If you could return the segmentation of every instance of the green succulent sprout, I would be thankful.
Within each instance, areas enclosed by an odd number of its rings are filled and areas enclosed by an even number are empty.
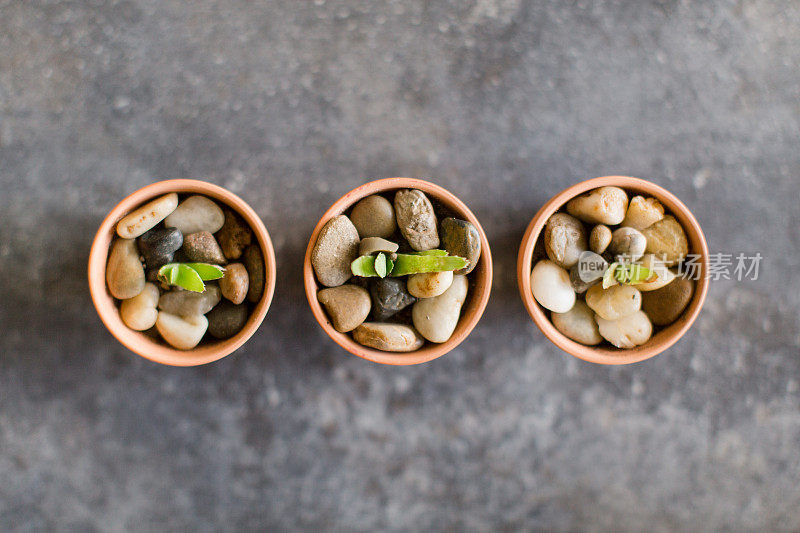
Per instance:
[[[168,263],[160,268],[158,272],[157,278],[168,285],[177,286],[190,291],[202,293],[205,289],[204,281],[215,280],[223,277],[225,269],[217,265],[202,263]]]
[[[466,267],[469,263],[466,259],[456,256],[448,256],[446,250],[428,250],[428,251],[405,254],[395,254],[396,258],[392,261],[387,254],[380,252],[377,256],[367,255],[359,257],[351,263],[351,270],[354,275],[362,277],[379,277],[383,278],[387,276],[397,277],[411,274],[459,270]]]
[[[602,283],[603,290],[617,284],[636,285],[650,281],[657,275],[648,268],[638,264],[629,264],[614,262],[608,268],[603,276]]]

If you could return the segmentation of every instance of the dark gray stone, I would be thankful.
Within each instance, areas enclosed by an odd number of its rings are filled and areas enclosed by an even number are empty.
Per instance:
[[[149,269],[158,268],[172,261],[174,257],[174,252],[180,249],[183,243],[183,237],[180,231],[176,228],[170,228],[156,227],[146,232],[137,239],[137,246],[145,261],[146,267]]]
[[[370,280],[370,293],[372,301],[372,306],[371,315],[374,321],[382,322],[386,320],[416,301],[416,298],[409,294],[406,287],[406,278],[375,278]]]
[[[241,304],[237,305],[223,299],[219,304],[214,307],[206,316],[208,320],[208,333],[212,336],[218,339],[226,339],[231,337],[240,331],[246,323],[249,316],[249,310],[247,304]]]

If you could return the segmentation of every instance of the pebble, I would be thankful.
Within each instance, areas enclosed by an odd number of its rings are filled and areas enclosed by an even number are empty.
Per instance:
[[[220,302],[221,296],[220,288],[216,285],[207,283],[204,292],[200,293],[177,289],[165,293],[160,296],[158,303],[158,308],[171,314],[182,316],[204,315]]]
[[[657,275],[657,278],[648,282],[637,284],[636,287],[639,291],[644,292],[654,291],[663,287],[672,282],[677,275],[652,254],[645,254],[640,262],[641,265],[650,270]]]
[[[357,229],[346,215],[338,215],[327,222],[322,229],[319,234],[311,255],[311,261],[318,280],[322,284],[329,287],[340,286],[352,277],[351,264],[358,256],[359,238]]]
[[[418,349],[423,346],[424,340],[414,328],[405,325],[389,323],[371,322],[365,322],[357,327],[353,333],[354,340],[360,344],[365,346],[384,351],[395,352],[410,352]]]
[[[156,328],[166,342],[177,349],[184,350],[188,350],[197,346],[208,328],[208,321],[206,317],[202,315],[198,315],[183,317],[162,311],[158,315],[156,323]]]
[[[359,249],[358,256],[371,255],[380,252],[394,253],[398,251],[399,245],[395,243],[379,237],[368,237],[362,239],[359,245]]]
[[[664,207],[657,199],[650,197],[646,198],[642,196],[638,195],[631,198],[625,217],[620,225],[631,227],[638,230],[642,230],[664,218]]]
[[[576,295],[571,285],[568,272],[552,261],[546,259],[538,261],[532,270],[530,282],[533,296],[543,307],[554,312],[564,313],[570,310],[575,303]]]
[[[222,296],[229,300],[235,304],[241,304],[247,295],[249,287],[249,278],[248,273],[245,267],[242,263],[233,263],[226,266],[224,275],[219,282],[219,286]]]
[[[159,298],[159,289],[154,283],[146,283],[142,291],[137,295],[133,297],[122,301],[120,307],[120,316],[123,322],[130,328],[137,331],[143,331],[153,327],[156,322],[158,314],[157,305]]]
[[[222,265],[226,263],[226,259],[219,245],[213,235],[206,230],[186,235],[181,249],[190,261]]]
[[[611,242],[612,236],[611,230],[606,226],[601,224],[596,226],[591,230],[589,240],[589,246],[592,251],[598,254],[603,254]]]
[[[423,192],[415,189],[397,191],[394,201],[397,223],[402,234],[414,250],[421,251],[438,248],[440,244],[437,228],[437,221],[432,204]]]
[[[238,333],[245,325],[249,316],[249,311],[247,305],[236,305],[228,301],[222,301],[205,316],[208,320],[208,333],[218,339],[227,339]]]
[[[644,344],[650,339],[653,327],[648,315],[641,311],[637,311],[618,320],[606,320],[599,316],[595,317],[600,335],[617,348],[628,349]]]
[[[641,294],[635,287],[628,285],[614,285],[604,290],[600,283],[589,288],[586,294],[586,303],[597,315],[606,320],[616,320],[632,314],[640,309],[642,298]]]
[[[647,243],[647,240],[641,232],[631,227],[620,227],[612,232],[612,239],[608,249],[616,257],[617,261],[628,263],[637,261],[644,254]]]
[[[203,195],[194,195],[183,200],[171,214],[164,219],[165,226],[178,228],[185,235],[205,231],[211,233],[217,232],[223,226],[225,219],[222,209],[213,201]]]
[[[452,284],[455,274],[451,271],[443,271],[441,272],[436,272],[412,274],[408,276],[407,285],[408,292],[413,296],[419,298],[430,298],[438,296],[444,293]]]
[[[319,301],[324,306],[335,329],[342,333],[351,331],[364,322],[369,314],[371,308],[370,293],[364,288],[349,284],[336,287],[328,288],[319,291],[317,295]]]
[[[414,326],[423,337],[431,342],[438,343],[444,343],[451,337],[458,323],[462,306],[465,301],[468,290],[468,281],[465,275],[456,275],[453,279],[449,288],[441,295],[431,298],[421,299],[414,304],[412,311],[412,318]]]
[[[257,244],[253,244],[246,249],[243,254],[243,261],[249,276],[249,286],[247,296],[248,301],[256,303],[262,298],[264,292],[266,275],[265,263],[260,248]]]
[[[628,197],[624,190],[618,187],[608,186],[597,188],[571,200],[566,204],[568,213],[587,223],[617,225],[624,219],[628,205]]]
[[[669,267],[683,260],[688,252],[688,241],[685,233],[679,222],[672,215],[667,215],[661,220],[646,228],[642,232],[647,239],[646,252],[654,254],[665,261]]]
[[[607,261],[600,255],[590,251],[585,251],[580,256],[579,261],[569,270],[570,281],[574,290],[579,294],[585,292],[590,287],[601,280],[609,265]]]
[[[581,253],[587,250],[587,242],[585,233],[582,223],[572,216],[565,213],[555,213],[549,218],[544,231],[544,240],[546,253],[550,260],[562,267],[568,269],[576,264]]]
[[[178,195],[175,193],[170,193],[154,200],[136,209],[121,219],[118,223],[116,229],[118,235],[123,238],[130,239],[138,237],[157,225],[175,210],[178,204]]]
[[[603,339],[599,332],[594,313],[583,301],[576,301],[572,309],[565,313],[551,313],[551,319],[554,325],[562,334],[575,341],[585,345],[595,345],[600,343]]]
[[[397,228],[394,208],[389,200],[379,195],[374,195],[363,198],[353,208],[350,214],[350,218],[357,230],[359,235],[362,239],[366,237],[373,237],[388,238],[393,235]]]
[[[481,253],[481,247],[480,236],[477,230],[473,224],[467,221],[448,217],[441,222],[442,244],[448,255],[462,257],[468,260],[469,264],[465,268],[455,271],[454,274],[458,275],[460,274],[465,275],[470,273],[477,266]]]
[[[154,228],[141,235],[137,240],[137,245],[140,253],[144,258],[147,269],[156,269],[164,265],[173,261],[174,256],[174,252],[180,249],[183,243],[183,237],[180,231],[176,228]]]
[[[112,244],[106,267],[106,280],[108,289],[114,298],[121,299],[128,299],[137,295],[143,290],[145,283],[145,271],[140,261],[135,241],[131,239],[116,239]]]
[[[671,282],[662,288],[642,294],[642,307],[654,324],[661,326],[670,324],[677,320],[684,311],[691,300],[694,292],[694,281],[683,277],[677,277]]]
[[[244,250],[252,243],[253,235],[252,231],[249,225],[244,221],[242,217],[229,208],[223,208],[224,218],[224,222],[221,228],[216,234],[216,238],[220,246],[225,257],[229,260],[235,260],[240,258]]]
[[[405,279],[401,278],[374,278],[371,283],[370,290],[372,301],[372,311],[373,319],[379,321],[383,321],[396,314],[415,302],[417,300],[407,292],[407,283]]]

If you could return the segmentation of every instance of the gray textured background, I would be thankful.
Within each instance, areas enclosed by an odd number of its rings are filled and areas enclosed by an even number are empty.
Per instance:
[[[0,0],[0,527],[4,530],[214,530],[289,529],[380,530],[505,529],[606,530],[800,530],[800,208],[800,3],[786,1],[554,1],[346,2]],[[671,350],[650,361],[622,368],[599,367],[573,359],[552,346],[530,321],[517,294],[515,256],[525,224],[546,199],[576,181],[613,172],[648,178],[676,193],[697,215],[715,252],[760,252],[765,256],[759,281],[713,283],[705,308],[693,330]],[[354,358],[331,343],[313,319],[302,294],[300,270],[305,243],[320,214],[340,195],[371,178],[399,175],[428,177],[462,197],[481,219],[493,245],[496,268],[492,299],[482,321],[462,347],[435,362],[412,368],[386,368]],[[84,275],[88,249],[99,221],[123,196],[152,181],[171,177],[205,178],[243,195],[263,218],[274,239],[280,268],[276,298],[263,326],[244,348],[221,362],[194,369],[159,367],[124,350],[104,329],[91,305]]]

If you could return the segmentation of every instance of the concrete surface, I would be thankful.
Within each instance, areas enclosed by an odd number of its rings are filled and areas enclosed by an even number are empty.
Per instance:
[[[800,5],[794,1],[396,1],[71,1],[3,0],[0,8],[0,529],[90,531],[335,530],[343,531],[546,530],[800,530],[800,207]],[[648,178],[672,190],[696,212],[714,251],[764,254],[759,281],[715,281],[697,326],[674,348],[651,361],[620,369],[582,363],[553,348],[531,323],[518,297],[514,272],[517,247],[525,225],[545,199],[578,180],[614,172]],[[337,197],[368,179],[396,175],[429,177],[462,197],[484,223],[497,261],[494,292],[484,318],[465,344],[439,361],[412,368],[385,368],[353,358],[328,341],[304,303],[300,267],[305,243],[318,217]],[[193,370],[161,367],[128,353],[105,331],[90,304],[84,273],[89,246],[98,223],[121,197],[151,181],[171,177],[205,178],[244,195],[263,217],[275,241],[280,267],[276,300],[263,326],[245,348],[221,362]]]

